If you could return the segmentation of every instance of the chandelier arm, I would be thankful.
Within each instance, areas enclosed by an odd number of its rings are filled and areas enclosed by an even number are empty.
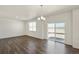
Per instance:
[[[47,19],[43,16],[42,17],[43,13],[42,15],[43,11],[43,5],[40,5],[41,9],[41,16],[37,19],[39,20],[43,20],[41,21],[45,20],[44,21]]]

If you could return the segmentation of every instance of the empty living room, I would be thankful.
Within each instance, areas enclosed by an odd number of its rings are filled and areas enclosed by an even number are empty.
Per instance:
[[[10,1],[11,2],[10,5],[6,4],[2,4],[0,3],[1,4],[0,7],[0,54],[34,54],[32,55],[37,54],[42,54],[40,55],[45,54],[79,54],[79,25],[78,27],[79,23],[79,5],[71,4],[73,5],[63,5],[65,4],[59,5],[61,4],[57,5],[53,5],[43,4],[42,2],[35,4],[37,5],[30,4],[29,5],[27,1],[27,5],[25,4],[26,2],[23,4],[18,4],[14,2],[15,4],[15,5]]]
[[[0,59],[79,59],[79,1],[77,0],[0,0]]]
[[[78,54],[79,52],[79,26],[78,28],[79,22],[79,6],[77,5],[0,5],[0,54]]]

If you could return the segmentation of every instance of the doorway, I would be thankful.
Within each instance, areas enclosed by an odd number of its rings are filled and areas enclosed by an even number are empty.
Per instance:
[[[57,23],[59,22],[55,23],[48,23],[48,28],[47,26],[48,30],[48,34],[47,32],[48,36],[48,39],[52,41],[63,43],[64,43],[65,35],[65,23],[63,22]]]

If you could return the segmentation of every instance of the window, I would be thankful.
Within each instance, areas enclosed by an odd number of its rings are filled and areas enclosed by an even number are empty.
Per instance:
[[[56,27],[53,25],[56,25],[51,23],[49,24],[48,25],[48,32],[54,32],[56,30],[54,28]]]
[[[55,33],[54,35],[55,31],[55,24],[53,23],[48,23],[48,37],[55,37]]]
[[[56,36],[57,38],[61,38],[64,39],[64,35],[65,31],[64,29],[65,25],[64,23],[56,23]]]
[[[36,31],[36,22],[29,22],[29,31]]]
[[[55,23],[48,23],[48,34],[47,32],[48,36],[48,40],[49,39],[53,41],[64,43],[65,35],[65,23],[63,22],[58,22],[60,23],[57,22]]]

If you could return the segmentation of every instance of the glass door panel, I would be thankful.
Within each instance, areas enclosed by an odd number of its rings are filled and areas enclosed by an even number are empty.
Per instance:
[[[48,38],[55,37],[55,24],[53,23],[48,23]]]
[[[54,39],[56,41],[64,42],[65,36],[65,23],[48,23],[48,38],[50,39],[51,37],[52,41]]]
[[[64,44],[65,34],[65,24],[63,23],[56,23],[56,41],[63,42]]]

